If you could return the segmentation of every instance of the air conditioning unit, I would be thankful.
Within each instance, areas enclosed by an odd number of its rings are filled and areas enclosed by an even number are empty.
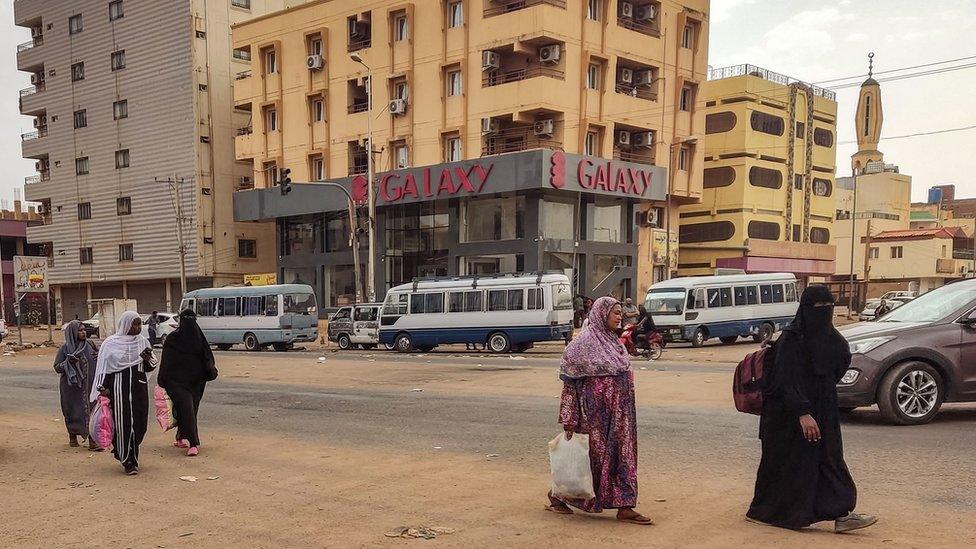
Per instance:
[[[638,6],[636,10],[636,18],[638,21],[645,22],[653,21],[656,17],[657,13],[657,9],[655,5],[651,4],[646,5]]]
[[[37,73],[32,73],[30,77],[30,81],[32,85],[38,85],[43,83],[44,79],[43,74]]]
[[[324,60],[322,55],[314,54],[308,56],[306,62],[307,68],[310,70],[321,70],[324,65]]]
[[[634,72],[634,79],[636,86],[651,87],[653,83],[653,74],[652,70],[648,69],[645,69]]]
[[[43,35],[43,29],[40,27],[32,27],[31,30],[31,35],[33,39],[41,38]]]
[[[47,162],[44,160],[39,160],[35,162],[35,170],[39,172],[43,172],[47,171],[48,167]]]
[[[540,62],[550,64],[557,64],[560,59],[561,48],[559,44],[554,44],[541,47],[539,50],[539,58]]]
[[[398,98],[390,101],[389,106],[389,110],[392,115],[402,115],[406,113],[408,104],[406,99]]]
[[[643,131],[641,132],[635,132],[632,136],[632,141],[634,146],[644,148],[651,148],[654,143],[654,136],[653,132],[647,131]]]
[[[38,129],[47,126],[47,119],[45,115],[34,118],[33,123],[33,128]]]
[[[42,203],[41,203],[36,206],[36,212],[39,214],[43,215],[47,213],[46,206]]]
[[[500,120],[493,118],[482,118],[481,125],[482,134],[493,134],[498,132],[500,128]]]
[[[632,69],[624,67],[619,69],[618,74],[618,82],[622,84],[631,85],[633,84],[634,76],[634,72]]]
[[[619,2],[619,8],[618,17],[624,19],[633,19],[634,15],[634,7],[633,3],[629,2]]]
[[[631,143],[631,133],[625,130],[617,131],[617,137],[616,141],[618,145],[622,145],[629,146]]]
[[[645,212],[644,219],[644,225],[651,227],[658,227],[660,223],[659,214],[660,210],[656,208],[653,208]]]
[[[501,60],[501,56],[497,52],[491,51],[484,51],[482,55],[482,71],[496,70],[500,68]]]
[[[554,133],[554,120],[550,119],[545,119],[541,120],[537,120],[534,125],[533,129],[535,136],[540,136],[551,137]]]

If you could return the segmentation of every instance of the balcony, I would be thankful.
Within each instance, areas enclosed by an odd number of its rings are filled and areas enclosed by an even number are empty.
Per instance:
[[[47,126],[43,126],[32,132],[22,134],[22,155],[24,158],[39,159],[47,156],[48,152],[46,142],[46,138],[48,134]]]
[[[43,37],[38,37],[30,41],[21,44],[17,46],[17,64],[18,70],[29,72],[43,72],[43,62],[38,47],[43,44]]]
[[[657,101],[658,97],[658,94],[656,90],[645,86],[632,85],[621,83],[617,83],[615,87],[615,93],[651,101]]]
[[[657,37],[661,36],[659,25],[659,20],[644,21],[640,21],[630,18],[618,18],[617,21],[618,26],[641,33],[648,36]]]
[[[563,143],[552,137],[536,136],[531,126],[516,126],[502,129],[498,132],[483,136],[481,156],[486,156],[537,149],[563,150]]]
[[[348,114],[354,114],[366,112],[369,108],[369,101],[358,101],[348,105],[347,110]]]
[[[537,77],[546,77],[561,80],[565,80],[565,71],[550,67],[536,66],[526,68],[510,70],[501,70],[488,72],[483,75],[483,87],[491,87],[507,83],[520,81]]]
[[[43,110],[43,108],[38,100],[38,95],[45,90],[45,85],[41,82],[40,84],[20,90],[19,95],[20,112],[23,114],[28,115],[38,111]]]
[[[48,136],[48,131],[46,126],[38,129],[32,132],[21,134],[22,141],[29,141],[38,139]]]
[[[556,7],[566,9],[566,0],[491,0],[489,3],[491,7],[484,9],[482,16],[486,18],[513,12],[539,5],[547,5]]]
[[[25,177],[25,186],[27,186],[50,180],[50,176],[49,172],[42,172],[32,176]]]
[[[614,148],[613,159],[628,162],[652,165],[655,165],[656,161],[654,147],[646,149],[636,149],[626,150],[618,148]]]

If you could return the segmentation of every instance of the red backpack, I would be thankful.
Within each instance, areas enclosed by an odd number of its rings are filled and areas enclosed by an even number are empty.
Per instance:
[[[733,397],[736,408],[740,412],[757,415],[762,415],[763,405],[763,392],[765,384],[765,374],[773,365],[775,358],[775,344],[771,342],[759,350],[749,354],[738,364],[734,372],[733,387]]]

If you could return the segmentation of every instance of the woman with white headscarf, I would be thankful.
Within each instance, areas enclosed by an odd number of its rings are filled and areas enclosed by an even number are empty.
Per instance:
[[[97,364],[90,400],[95,401],[100,394],[106,394],[111,401],[114,425],[113,444],[113,454],[122,464],[126,474],[133,475],[138,474],[138,461],[139,447],[147,430],[149,407],[149,394],[146,373],[155,369],[155,359],[149,342],[141,333],[142,322],[138,314],[128,310],[119,317],[116,333],[103,342],[98,355]]]

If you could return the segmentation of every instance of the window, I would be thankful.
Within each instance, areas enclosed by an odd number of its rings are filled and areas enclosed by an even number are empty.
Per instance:
[[[464,292],[449,292],[448,297],[448,313],[454,313],[463,312],[464,306]],[[404,295],[400,295],[401,300],[407,296]],[[392,315],[396,313],[388,313]]]
[[[797,302],[797,296],[796,287],[795,283],[788,283],[784,285],[785,289],[785,298],[786,302]]]
[[[705,120],[705,134],[721,133],[729,131],[735,127],[737,120],[735,113],[727,111],[717,113],[707,114]]]
[[[810,242],[816,244],[829,244],[830,234],[829,229],[825,228],[815,227],[810,229]]]
[[[756,286],[747,286],[746,291],[747,305],[754,305],[758,304],[758,291]]]
[[[84,265],[88,265],[93,264],[93,248],[89,247],[79,248],[80,264]]]
[[[251,9],[251,0],[231,0],[231,5],[235,7],[246,9]]]
[[[868,94],[865,98],[864,128],[863,131],[864,136],[868,136],[870,130],[871,108],[871,96]]]
[[[743,286],[733,287],[734,301],[734,306],[743,306],[748,304],[747,299],[747,287]]]
[[[463,4],[459,1],[448,3],[448,28],[455,28],[460,27],[464,24],[463,9]]]
[[[69,34],[73,35],[82,32],[83,28],[83,20],[81,14],[77,14],[69,17]]]
[[[113,116],[115,120],[123,119],[128,117],[127,100],[121,100],[113,102]]]
[[[587,72],[586,89],[599,90],[600,88],[601,66],[597,63],[589,63]]]
[[[711,288],[707,289],[707,299],[709,308],[728,307],[733,305],[732,289],[727,287],[723,288]]]
[[[734,168],[730,166],[707,168],[703,170],[703,188],[718,188],[728,186],[734,182],[736,173]]]
[[[396,99],[401,99],[405,100],[409,98],[409,91],[407,83],[405,81],[401,81],[394,84],[393,97]]]
[[[256,259],[257,255],[256,244],[258,243],[253,239],[238,239],[238,258]]]
[[[781,171],[777,169],[773,169],[757,166],[752,166],[749,172],[749,181],[751,185],[759,187],[774,189],[781,189],[783,182],[783,175]]]
[[[689,297],[693,298],[694,304],[694,309],[702,309],[706,308],[706,294],[704,289],[699,288],[689,292]]]
[[[275,49],[268,49],[265,54],[265,70],[266,74],[278,73],[277,59],[277,55]]]
[[[600,21],[600,5],[603,0],[587,0],[587,19],[595,21]]]
[[[408,20],[405,14],[402,14],[395,17],[394,22],[394,41],[402,41],[407,40],[409,36],[408,32]]]
[[[784,292],[782,284],[773,284],[771,287],[772,297],[772,301],[775,303],[784,303]]]
[[[695,43],[695,29],[694,25],[690,24],[686,24],[683,29],[681,43],[681,47],[688,49],[694,49]]]
[[[459,162],[462,158],[461,141],[459,137],[448,137],[445,141],[445,162]]]
[[[324,51],[323,47],[323,43],[322,39],[316,36],[310,40],[309,45],[309,55],[317,55],[322,56]]]
[[[401,169],[409,167],[410,163],[409,158],[409,147],[404,144],[394,146],[395,169]]]
[[[689,150],[686,146],[681,146],[678,151],[678,169],[680,170],[687,171],[689,163]]]
[[[598,204],[593,204],[593,218],[591,222],[593,234],[592,241],[619,243],[625,239],[624,230],[622,223],[622,206],[619,204],[610,205]]]
[[[266,110],[265,122],[266,120],[266,132],[272,132],[279,130],[278,123],[277,110],[273,108],[270,108]]]
[[[946,245],[942,245],[941,253],[941,257],[944,258],[948,257],[947,256],[947,247]]]
[[[802,190],[804,185],[804,176],[801,174],[796,174],[794,177],[794,188],[797,190]]]
[[[903,246],[892,246],[890,252],[890,257],[893,259],[898,259],[903,258]]]
[[[83,128],[87,126],[87,111],[85,110],[74,111],[74,128],[76,129]]]
[[[218,316],[238,316],[238,298],[234,297],[227,297],[218,299],[218,308],[217,312]]]
[[[735,225],[729,221],[711,222],[687,224],[681,224],[679,228],[679,241],[686,243],[725,241],[731,239],[735,232]]]
[[[522,238],[523,224],[525,213],[525,198],[521,196],[513,197],[486,198],[475,201],[461,202],[459,214],[459,242],[489,242]]]
[[[481,312],[483,309],[482,304],[483,296],[483,292],[479,291],[469,291],[464,293],[464,312]]]
[[[266,187],[270,188],[276,186],[278,183],[278,167],[274,162],[264,164],[264,168]]]
[[[748,237],[751,238],[767,240],[779,240],[780,236],[780,224],[775,222],[757,221],[753,220],[748,223]]]
[[[71,77],[73,82],[80,81],[85,78],[84,62],[80,62],[72,65],[71,68]]]
[[[124,16],[123,5],[123,0],[116,0],[109,3],[109,20],[112,21],[118,20]]]
[[[311,176],[313,181],[325,181],[325,169],[324,160],[322,156],[316,156],[312,158],[311,165]]]
[[[801,241],[801,226],[798,224],[794,224],[792,230],[792,241],[797,242]]]
[[[89,173],[89,157],[81,157],[76,159],[76,175],[85,175]]]
[[[878,247],[871,247],[869,251],[869,258],[872,259],[878,259],[880,255],[880,251]]]
[[[490,290],[488,293],[488,311],[506,311],[508,308],[508,290]]]
[[[112,71],[124,69],[126,65],[125,60],[125,50],[121,50],[111,53],[111,67]]]
[[[784,119],[778,116],[758,111],[754,111],[749,119],[753,130],[772,135],[782,136],[784,132]]]
[[[584,146],[584,155],[599,156],[599,134],[594,131],[588,131],[585,137]]]
[[[767,304],[772,303],[772,285],[759,285],[760,300],[762,304]]]
[[[526,309],[531,310],[540,310],[544,309],[544,294],[542,288],[530,288],[526,290],[527,295],[526,302],[527,304]]]
[[[812,191],[815,196],[828,197],[831,195],[832,189],[832,185],[830,180],[818,178],[814,178],[812,184]]]
[[[833,133],[829,130],[822,128],[814,128],[814,143],[819,146],[826,147],[833,147]]]
[[[459,96],[463,93],[462,82],[462,74],[460,70],[453,70],[448,72],[447,93],[448,96]]]
[[[694,87],[690,86],[684,86],[682,89],[680,99],[680,109],[683,111],[690,111],[694,109],[695,95]]]
[[[119,244],[119,261],[130,261],[134,260],[133,244]]]
[[[805,124],[802,122],[796,122],[795,134],[796,138],[803,138],[805,129]]]
[[[85,202],[77,204],[78,220],[87,220],[91,219],[92,214],[91,203],[89,202]]]
[[[131,197],[121,197],[117,199],[117,215],[122,216],[131,215],[132,212]]]
[[[524,309],[524,293],[522,289],[507,290],[507,310],[512,311],[519,311]]]
[[[398,294],[389,299],[384,307],[383,314],[386,315],[402,315],[407,313],[408,294]],[[454,293],[451,293],[452,303],[453,304]],[[449,312],[460,312],[460,310],[453,310]]]
[[[325,121],[325,107],[323,99],[319,98],[320,99],[314,99],[311,106],[312,114],[312,118],[313,122],[319,123]]]
[[[115,152],[115,163],[116,169],[119,169],[129,167],[130,163],[130,157],[128,149],[123,149]]]

